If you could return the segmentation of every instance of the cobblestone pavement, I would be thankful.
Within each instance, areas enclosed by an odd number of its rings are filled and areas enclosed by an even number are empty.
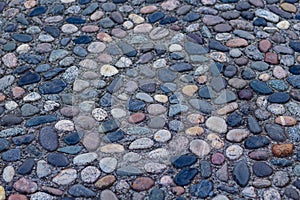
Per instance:
[[[300,19],[299,0],[89,0],[0,0],[0,158],[0,200],[50,200],[55,199],[70,200],[74,199],[109,200],[179,200],[210,199],[217,200],[260,199],[265,200],[300,199],[300,151],[299,145],[300,91]]]

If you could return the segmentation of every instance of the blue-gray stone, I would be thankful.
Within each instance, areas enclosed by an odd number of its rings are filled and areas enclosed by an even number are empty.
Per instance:
[[[30,159],[25,160],[21,166],[20,166],[18,170],[18,174],[25,175],[26,175],[30,174],[33,169],[35,162],[33,158],[28,158]]]
[[[81,57],[86,57],[88,54],[87,50],[80,46],[75,46],[73,50],[73,53],[78,56]]]
[[[191,12],[187,14],[182,18],[183,21],[192,22],[198,20],[200,18],[200,14],[193,12]]]
[[[199,44],[197,44],[193,42],[187,41],[184,46],[184,47],[186,51],[189,55],[194,55],[205,54],[209,52],[209,49]]]
[[[83,148],[82,146],[65,146],[67,147],[58,148],[57,151],[63,153],[74,155],[78,154]]]
[[[192,196],[196,196],[201,198],[203,199],[213,195],[213,183],[211,181],[207,180],[202,180],[197,184],[193,185],[190,187],[190,191]]]
[[[213,105],[206,101],[197,99],[191,99],[190,101],[189,99],[189,104],[194,108],[206,114],[210,114],[214,109]]]
[[[47,158],[47,162],[52,165],[56,167],[64,167],[68,166],[70,162],[69,162],[68,158],[64,155],[60,153],[51,153],[49,154],[48,154]]]
[[[278,91],[286,91],[288,88],[288,86],[285,81],[281,80],[274,79],[269,81],[268,80],[268,84],[274,89]]]
[[[115,23],[112,21],[114,20],[112,20],[108,17],[104,17],[106,18],[100,19],[99,24],[101,27],[107,29],[105,28],[110,28],[114,27]]]
[[[260,136],[251,136],[246,139],[244,143],[245,148],[250,149],[256,149],[267,146],[270,144],[270,141],[267,137],[263,136],[258,135]]]
[[[273,170],[266,162],[258,161],[253,164],[252,168],[254,175],[256,175],[258,177],[266,177],[270,176],[273,172]]]
[[[18,85],[21,86],[27,85],[39,82],[41,79],[40,75],[36,73],[34,73],[30,71],[26,72],[23,76],[20,77],[18,81]]]
[[[121,130],[119,130],[109,133],[107,133],[103,138],[103,140],[108,142],[111,143],[116,142],[123,139],[124,137],[125,132]]]
[[[137,52],[135,48],[129,44],[121,41],[117,43],[118,47],[122,50],[123,54],[124,54],[129,57],[135,57],[137,54]]]
[[[53,69],[52,69],[43,74],[44,79],[46,80],[50,80],[56,76],[60,73],[66,70],[64,69],[66,68],[55,68]]]
[[[76,184],[72,186],[71,186],[68,191],[69,194],[75,197],[95,197],[96,195],[97,194],[93,191],[80,184]]]
[[[145,107],[146,106],[144,102],[139,100],[131,99],[130,99],[127,104],[127,109],[130,111],[135,112],[141,110],[143,110]]]
[[[82,24],[86,23],[86,20],[81,18],[82,17],[68,17],[66,20],[67,23],[74,24]]]
[[[0,152],[1,152],[9,148],[10,146],[9,141],[6,139],[0,138]]]
[[[87,44],[91,42],[92,42],[92,38],[89,36],[88,36],[85,35],[81,36],[73,40],[74,43],[77,44]]]
[[[173,82],[177,77],[176,73],[168,69],[164,68],[163,69],[159,69],[158,74],[159,81],[160,80],[163,82]]]
[[[113,119],[112,119],[102,122],[100,126],[99,125],[99,129],[100,133],[105,133],[114,131],[118,129],[120,125],[119,122]]]
[[[197,162],[197,157],[193,155],[181,155],[181,156],[171,159],[171,161],[174,167],[178,168],[182,168],[190,166]]]
[[[170,117],[172,117],[183,112],[186,112],[188,109],[189,108],[185,105],[177,104],[173,104],[175,105],[170,105],[168,115]]]
[[[19,58],[29,64],[38,64],[43,61],[45,60],[45,56],[32,54],[28,53],[24,53],[20,55]]]
[[[265,127],[264,127],[269,137],[273,140],[277,142],[284,142],[287,138],[285,134],[285,131],[283,127],[277,124],[266,124]]]
[[[68,145],[73,145],[77,144],[80,140],[80,137],[78,133],[76,132],[74,133],[72,133],[65,136],[63,140],[64,140],[64,142]]]
[[[43,94],[57,94],[64,90],[67,86],[67,82],[66,84],[63,80],[59,79],[57,79],[47,82],[42,83],[39,87],[39,91]]]
[[[299,52],[300,52],[300,41],[291,41],[289,44],[289,45],[294,51]]]
[[[294,75],[293,76],[289,76],[287,79],[288,83],[293,87],[299,89],[300,89],[300,76]]]
[[[242,160],[235,164],[233,171],[233,178],[236,182],[236,183],[242,187],[244,187],[248,184],[250,177],[250,170],[245,160]]]
[[[47,127],[43,127],[40,131],[39,138],[39,142],[44,149],[48,151],[53,151],[57,149],[58,147],[58,136],[55,130],[52,126],[45,126]]]
[[[126,166],[122,167],[118,169],[117,168],[116,174],[119,176],[138,176],[144,174],[144,172],[138,168],[137,167],[129,166]]]
[[[289,72],[293,74],[294,75],[300,75],[300,65],[295,65],[289,68]]]
[[[262,132],[262,129],[259,124],[255,117],[251,116],[249,116],[247,121],[248,123],[247,122],[248,129],[249,129],[251,133],[258,134]]]
[[[149,200],[164,200],[165,198],[164,191],[158,188],[153,188],[150,192],[149,196]]]
[[[36,137],[32,134],[26,134],[28,135],[14,137],[13,136],[12,141],[16,146],[20,146],[24,144],[28,144],[32,142],[35,138]]]
[[[282,92],[276,92],[278,93],[274,93],[268,97],[268,101],[271,103],[275,103],[282,104],[287,103],[290,99],[290,95],[288,93]]]
[[[278,158],[280,159],[274,159],[270,160],[270,163],[273,165],[280,167],[287,167],[292,165],[293,163],[293,161],[291,160],[286,159],[282,158]]]
[[[21,155],[20,149],[12,149],[7,151],[3,153],[2,154],[2,160],[9,162],[13,162],[19,160],[20,160],[20,153]]]
[[[170,69],[177,72],[182,72],[189,71],[193,69],[192,65],[191,65],[188,63],[183,62],[179,62],[177,63],[176,63],[172,65],[171,65]]]
[[[12,37],[13,39],[17,41],[22,43],[26,43],[32,41],[33,37],[27,34],[21,34],[15,33],[17,34],[13,34]]]
[[[258,80],[254,80],[250,82],[250,87],[256,92],[260,94],[267,95],[267,94],[271,94],[273,92],[271,88],[264,82]]]
[[[165,16],[166,15],[162,12],[158,11],[156,12],[155,12],[151,14],[148,16],[148,20],[150,23],[154,23],[164,18]]]
[[[39,6],[35,7],[29,14],[29,17],[32,17],[40,15],[46,13],[47,9],[45,6]]]
[[[99,104],[103,107],[110,107],[112,105],[113,101],[112,95],[109,93],[105,93],[100,99]]]
[[[300,140],[300,133],[298,128],[294,127],[289,127],[287,130],[288,135],[291,141],[295,142],[299,142]]]
[[[92,15],[90,14],[95,13],[93,12],[99,8],[99,7],[98,3],[94,2],[95,3],[92,3],[86,8],[82,11],[82,15],[86,16],[87,15]]]
[[[45,31],[55,38],[59,37],[60,33],[59,27],[58,29],[56,26],[45,26],[44,29]]]
[[[58,120],[57,116],[49,114],[50,115],[46,115],[34,117],[28,120],[25,124],[26,127],[31,127],[40,125],[53,122]]]
[[[182,170],[175,176],[174,180],[175,184],[179,185],[180,186],[184,186],[189,184],[193,181],[194,177],[198,174],[198,169],[194,168],[186,168]]]

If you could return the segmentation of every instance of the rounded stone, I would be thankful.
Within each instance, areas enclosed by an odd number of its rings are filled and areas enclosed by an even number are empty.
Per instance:
[[[99,166],[102,171],[106,173],[111,173],[116,169],[118,161],[117,163],[117,159],[116,159],[112,157],[107,157],[102,159],[101,159],[99,163]]]
[[[209,154],[211,150],[210,146],[206,141],[198,139],[193,140],[190,144],[189,148],[191,151],[191,152],[200,157],[203,157]]]
[[[226,150],[226,157],[227,157],[231,160],[235,160],[239,158],[240,158],[243,153],[243,148],[238,145],[233,145],[229,146]]]
[[[82,181],[88,183],[92,183],[96,181],[101,174],[100,170],[97,170],[99,169],[93,166],[89,166],[85,168],[81,171],[80,176]]]
[[[218,133],[226,133],[227,129],[227,125],[225,120],[219,117],[213,116],[207,119],[205,124],[209,129]]]
[[[139,192],[148,190],[152,187],[154,186],[154,182],[151,178],[147,177],[138,177],[140,178],[136,178],[133,182],[132,185],[132,189]]]
[[[154,135],[154,140],[158,142],[166,142],[170,140],[171,139],[171,135],[170,131],[166,130],[161,130],[157,131]]]

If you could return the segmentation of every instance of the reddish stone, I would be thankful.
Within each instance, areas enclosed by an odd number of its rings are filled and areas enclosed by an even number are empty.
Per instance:
[[[223,164],[225,160],[225,156],[221,153],[214,153],[211,158],[211,162],[216,165],[219,165]]]
[[[144,191],[148,190],[152,187],[154,186],[154,182],[151,178],[147,177],[140,177],[135,179],[132,185],[133,190],[138,191]]]
[[[149,14],[155,12],[157,9],[157,7],[153,5],[148,5],[150,6],[145,6],[140,9],[140,12],[143,14]]]
[[[25,90],[23,88],[19,87],[16,87],[12,88],[12,93],[14,98],[17,99],[21,98],[25,93]]]
[[[276,53],[271,52],[267,52],[265,55],[265,62],[272,64],[277,64],[279,63],[278,56]]]
[[[178,25],[171,25],[170,28],[171,30],[178,31],[182,29],[182,27]]]
[[[275,121],[276,123],[281,125],[284,126],[292,126],[296,124],[297,122],[298,121],[294,118],[290,116],[280,116],[276,118]]]
[[[0,93],[0,102],[3,102],[6,98],[6,96],[2,93]]]
[[[73,117],[79,114],[79,109],[75,107],[71,106],[67,106],[69,107],[64,107],[60,110],[61,114],[65,116],[66,117]]]
[[[235,39],[231,39],[226,42],[226,46],[234,48],[241,47],[249,46],[248,45],[248,44],[247,40],[246,40],[242,38],[233,38]]]
[[[28,199],[25,195],[17,194],[12,194],[14,195],[10,195],[8,199],[9,200],[28,200]]]
[[[95,187],[99,188],[100,189],[105,189],[110,187],[116,180],[115,176],[111,175],[106,175],[108,176],[105,176],[101,178],[95,183]]]
[[[241,57],[234,60],[234,61],[237,65],[242,66],[247,65],[249,61],[248,58],[244,57]]]
[[[37,184],[31,180],[29,179],[27,179],[23,177],[24,178],[21,178],[17,181],[14,183],[13,187],[19,192],[31,194],[29,193],[35,193],[33,192],[37,191]]]
[[[51,51],[52,51],[52,45],[48,43],[41,43],[37,45],[36,50],[37,52],[42,53],[47,53]]]
[[[267,151],[261,150],[255,150],[257,151],[253,151],[249,153],[249,157],[254,160],[267,160],[269,157],[269,155]]]
[[[63,193],[63,191],[56,188],[48,187],[46,186],[42,186],[42,190],[46,192],[57,196],[61,196]]]
[[[292,144],[277,144],[273,145],[272,149],[272,153],[277,157],[284,157],[291,156],[293,153],[294,145]]]
[[[259,46],[258,47],[261,52],[267,52],[272,47],[272,43],[268,40],[262,40],[259,42]]]
[[[146,116],[144,113],[135,113],[131,115],[128,120],[130,123],[137,123],[141,122],[145,120]]]
[[[171,190],[174,194],[178,196],[183,194],[185,191],[185,189],[183,187],[179,186],[175,186],[171,188]]]
[[[113,37],[114,36],[118,38],[123,38],[127,35],[126,31],[123,30],[119,28],[114,28],[116,29],[112,29],[111,33]]]
[[[82,27],[81,31],[82,30],[84,32],[89,32],[87,33],[96,32],[99,30],[99,27],[94,25],[89,25]]]

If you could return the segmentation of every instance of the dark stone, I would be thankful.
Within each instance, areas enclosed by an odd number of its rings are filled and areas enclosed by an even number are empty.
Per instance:
[[[135,112],[141,110],[143,110],[145,107],[145,103],[143,101],[132,99],[131,98],[128,102],[127,107],[129,111]]]
[[[95,3],[92,3],[86,8],[82,11],[82,14],[83,16],[90,15],[96,11],[99,7],[98,3],[97,2],[93,2]]]
[[[0,2],[0,11],[1,13],[4,9],[6,5],[6,3],[4,2]]]
[[[300,179],[297,179],[294,183],[293,181],[293,186],[294,186],[298,189],[300,190]]]
[[[119,11],[115,11],[111,13],[110,18],[115,22],[119,24],[122,24],[124,21],[124,19],[122,15]]]
[[[232,112],[234,113],[229,114],[227,118],[227,122],[228,126],[235,127],[239,126],[243,124],[243,117],[239,114],[236,112]]]
[[[223,185],[218,186],[218,187],[217,189],[225,192],[231,194],[235,195],[239,193],[239,189],[237,187],[233,187],[228,185],[221,184]]]
[[[207,54],[209,51],[210,50],[202,45],[189,41],[187,41],[186,43],[185,41],[184,48],[189,55],[196,55]]]
[[[209,86],[205,86],[201,88],[198,90],[198,95],[203,98],[207,99],[211,99],[216,97],[217,93]]]
[[[116,10],[117,7],[116,4],[109,2],[105,3],[102,3],[102,9],[107,12],[111,12],[115,10]]]
[[[56,76],[60,73],[66,70],[64,69],[66,68],[55,68],[53,69],[52,69],[43,74],[44,79],[46,80],[50,80]]]
[[[191,12],[187,14],[182,18],[183,21],[192,22],[198,20],[200,18],[200,14],[193,12]]]
[[[253,91],[250,89],[244,89],[240,91],[239,90],[238,95],[239,99],[244,100],[251,100],[253,96]]]
[[[113,0],[113,3],[118,4],[127,2],[129,0]]]
[[[121,41],[117,43],[118,46],[126,56],[131,57],[135,57],[137,54],[137,52],[135,48],[129,44]]]
[[[217,92],[219,92],[225,88],[226,88],[227,84],[226,80],[223,77],[219,76],[217,77],[213,77],[210,82],[210,86]]]
[[[205,198],[206,198],[213,195],[213,183],[211,181],[207,180],[202,180],[197,184],[193,185],[190,187],[190,191],[192,196],[196,196],[204,199]]]
[[[13,72],[15,74],[21,74],[31,69],[31,66],[27,65],[22,65],[24,66],[20,66],[16,68]]]
[[[239,185],[242,187],[244,187],[248,184],[250,176],[250,170],[246,162],[246,161],[242,160],[244,161],[239,161],[239,162],[235,164],[233,171],[233,178],[237,183]]]
[[[289,68],[289,72],[293,74],[294,75],[300,75],[300,65],[295,65]]]
[[[206,114],[210,114],[214,109],[212,105],[212,104],[209,103],[209,102],[202,100],[196,99],[192,99],[188,102],[192,105],[192,107],[200,111],[201,112]]]
[[[268,101],[271,103],[277,103],[282,104],[287,103],[290,99],[290,95],[288,93],[282,92],[276,92],[278,93],[273,93],[273,94],[269,96]]]
[[[300,52],[300,41],[291,41],[290,40],[289,45],[294,51],[299,52]]]
[[[250,82],[250,87],[256,92],[260,94],[267,95],[272,93],[272,89],[264,82],[258,80],[254,80]]]
[[[0,118],[0,125],[3,126],[11,126],[20,124],[23,120],[23,119],[15,115],[11,114],[8,114]]]
[[[152,93],[156,91],[156,83],[145,83],[147,84],[143,84],[138,87],[143,91],[147,93]]]
[[[255,134],[258,134],[262,132],[262,129],[259,124],[255,117],[251,116],[249,116],[247,120],[247,126],[250,131],[251,132]]]
[[[64,13],[64,9],[65,9],[63,5],[61,4],[57,4],[59,5],[53,5],[55,6],[51,8],[49,12],[54,15],[62,15]]]
[[[187,35],[187,39],[192,42],[194,43],[203,44],[204,42],[202,37],[200,37],[202,36],[196,33],[188,33]]]
[[[20,146],[24,144],[28,144],[32,142],[35,138],[36,137],[32,134],[28,134],[28,135],[19,136],[15,137],[12,138],[12,142],[17,146]]]
[[[253,25],[256,26],[267,26],[267,21],[263,18],[257,18],[253,21]]]
[[[30,159],[25,160],[21,166],[20,166],[18,170],[18,174],[25,175],[27,175],[31,173],[33,169],[35,162],[33,158],[28,158]]]
[[[236,67],[233,65],[229,65],[227,66],[226,66],[223,73],[225,77],[231,78],[232,77],[236,74],[238,70],[237,67]]]
[[[105,133],[114,131],[118,129],[120,124],[115,120],[113,119],[112,119],[102,122],[99,128],[100,129],[101,129],[100,133],[101,132]]]
[[[88,54],[87,50],[81,46],[75,46],[73,50],[73,53],[78,56],[81,57],[86,57]]]
[[[28,16],[31,17],[32,17],[44,14],[45,12],[46,14],[47,8],[44,6],[38,6],[36,7],[30,12]]]
[[[216,76],[219,76],[224,70],[224,64],[218,62],[214,62],[211,66],[210,64],[209,70],[212,76],[219,78],[221,78]]]
[[[252,6],[246,1],[238,1],[238,2],[235,7],[237,9],[235,10],[242,11],[247,10]]]
[[[54,79],[54,80],[47,82],[42,83],[39,87],[39,91],[43,94],[57,94],[64,90],[67,86],[67,82],[66,84],[63,80],[59,79]]]
[[[273,140],[277,142],[284,142],[287,138],[285,134],[284,128],[277,124],[266,124],[264,128],[265,128],[266,132],[267,132],[269,137]]]
[[[9,148],[10,146],[9,141],[7,139],[1,138],[0,139],[0,152],[1,152]]]
[[[169,68],[172,70],[178,72],[183,72],[192,70],[193,68],[189,63],[179,62],[174,64]]]
[[[74,43],[77,44],[87,44],[91,42],[92,42],[92,38],[89,36],[88,36],[85,35],[81,36],[73,40]]]
[[[292,14],[281,9],[277,6],[275,5],[269,5],[267,6],[270,11],[278,15],[283,18],[288,19],[292,19],[293,17],[293,15]]]
[[[86,22],[86,20],[81,18],[82,17],[78,17],[74,16],[75,17],[68,17],[66,20],[67,23],[74,24],[85,24]]]
[[[75,133],[71,133],[65,136],[64,138],[64,142],[68,145],[74,145],[78,143],[79,141],[80,143],[80,137],[78,133],[76,131]]]
[[[209,178],[212,174],[212,171],[210,162],[201,160],[199,164],[200,164],[200,173],[201,177],[205,179]]]
[[[270,176],[273,172],[273,170],[267,163],[260,161],[256,162],[255,162],[252,167],[253,172],[256,176],[261,177],[266,177]]]
[[[186,168],[182,170],[175,176],[174,180],[175,184],[179,185],[180,186],[184,186],[190,184],[196,175],[197,175],[198,171],[196,168]]]
[[[34,117],[28,120],[25,124],[26,127],[31,127],[40,125],[53,122],[58,120],[57,116],[49,114],[50,115],[46,115],[38,116]]]
[[[17,41],[22,43],[26,43],[32,41],[33,38],[31,38],[33,37],[27,34],[21,34],[15,33],[17,34],[13,34],[12,37],[13,39]]]
[[[105,93],[100,99],[99,104],[104,107],[109,107],[111,106],[113,101],[112,96],[110,93]]]
[[[270,142],[268,138],[264,136],[251,136],[247,138],[244,143],[245,148],[250,149],[256,149],[267,146],[271,143]]]
[[[91,190],[80,184],[76,184],[72,186],[71,186],[68,191],[69,194],[75,197],[96,197],[96,193]]]
[[[7,151],[3,153],[2,154],[2,160],[3,160],[7,162],[12,162],[20,160],[20,153],[21,155],[20,149],[12,149]]]
[[[166,45],[162,45],[158,44],[159,45],[154,46],[154,49],[158,57],[159,56],[164,55],[165,54],[167,50],[165,46]]]
[[[56,26],[45,26],[44,29],[46,32],[55,38],[59,37],[60,33],[59,27],[58,29]]]
[[[125,132],[121,130],[116,130],[118,131],[107,133],[103,138],[103,140],[107,141],[111,143],[116,142],[123,139],[125,134]]]
[[[107,91],[110,93],[114,93],[118,91],[124,83],[123,84],[123,80],[121,76],[117,76],[117,77],[113,79],[113,80],[110,84],[110,85],[106,87]]]
[[[255,16],[253,12],[249,11],[242,11],[244,12],[240,12],[242,13],[240,14],[242,18],[246,19],[247,20],[253,20],[254,16]]]
[[[172,16],[166,16],[166,17],[161,20],[160,19],[160,24],[163,25],[175,23],[178,19],[176,17]]]
[[[190,166],[197,162],[197,157],[193,155],[182,155],[173,160],[172,161],[173,166],[177,168],[182,168]]]
[[[40,131],[39,138],[39,142],[44,149],[48,151],[53,151],[57,149],[58,147],[58,136],[55,130],[52,126],[45,126],[47,127],[43,127]]]
[[[8,24],[4,27],[4,31],[7,32],[12,32],[16,31],[17,27],[17,24],[10,23]]]
[[[99,23],[101,27],[107,29],[105,28],[110,28],[114,27],[115,24],[113,20],[112,21],[109,17],[105,17],[105,18],[100,19]]]
[[[251,80],[255,78],[256,77],[256,73],[251,69],[249,68],[245,68],[244,70],[243,68],[241,75],[244,80]]]
[[[229,48],[221,43],[221,42],[211,39],[210,41],[209,39],[209,48],[212,49],[219,51],[225,52],[229,51]]]
[[[164,82],[172,82],[177,78],[177,74],[174,72],[168,69],[164,68],[160,69],[159,68],[158,75],[159,80],[160,80]]]
[[[164,191],[158,188],[153,188],[150,192],[149,196],[149,200],[164,200],[165,198]]]
[[[40,75],[36,73],[34,73],[30,71],[26,72],[23,76],[20,77],[18,81],[18,85],[21,86],[27,85],[39,82],[41,79]]]
[[[292,165],[293,163],[293,161],[287,159],[281,158],[279,159],[274,159],[270,160],[270,163],[273,165],[280,167],[287,167]]]
[[[45,56],[37,55],[28,53],[24,53],[20,55],[19,58],[29,64],[38,64],[43,61],[45,60]]]
[[[291,187],[289,187],[285,189],[284,194],[284,195],[290,199],[297,200],[299,200],[300,198],[299,192],[295,189]]]
[[[91,2],[91,0],[79,0],[79,4],[83,5],[87,4]]]
[[[60,153],[51,153],[49,154],[48,154],[47,158],[47,162],[52,165],[56,167],[64,167],[68,166],[70,162],[69,162],[68,158],[64,155]]]

